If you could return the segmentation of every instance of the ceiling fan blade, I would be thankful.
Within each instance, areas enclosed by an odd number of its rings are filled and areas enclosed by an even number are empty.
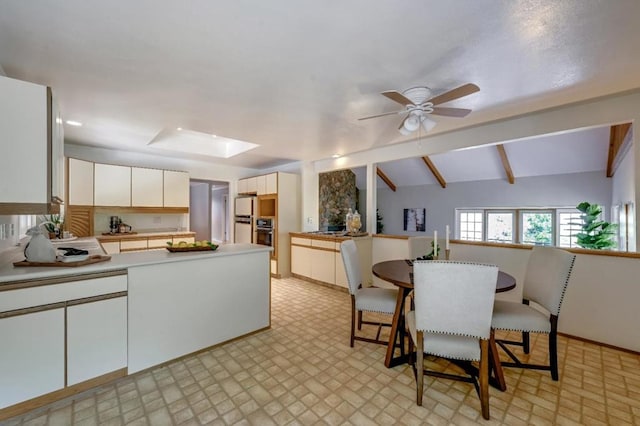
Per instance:
[[[455,117],[461,118],[467,116],[472,110],[468,109],[456,108],[438,107],[434,107],[431,114],[444,116]]]
[[[414,105],[414,104],[411,100],[406,97],[401,93],[396,91],[386,91],[381,93],[384,96],[402,105]]]
[[[406,112],[406,110],[398,110],[400,111],[396,111],[385,113],[380,114],[366,117],[358,118],[358,120],[364,120],[381,117],[384,116],[398,114],[404,112]]]
[[[480,90],[478,86],[472,83],[468,83],[457,88],[451,90],[440,95],[434,97],[427,101],[435,105],[441,104],[447,102],[466,96],[479,91]]]

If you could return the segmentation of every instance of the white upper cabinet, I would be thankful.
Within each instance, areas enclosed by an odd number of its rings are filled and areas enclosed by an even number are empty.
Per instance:
[[[237,193],[239,194],[243,194],[247,193],[247,179],[240,179],[238,180]]]
[[[116,206],[127,207],[131,206],[131,167],[120,166],[101,164],[96,163],[94,167],[94,173],[95,177],[94,186],[94,204],[97,206]]]
[[[246,192],[250,194],[256,194],[257,192],[257,179],[256,177],[246,178],[247,184],[247,190]]]
[[[278,177],[277,173],[272,173],[270,174],[265,176],[266,185],[265,194],[274,194],[278,192],[277,186],[278,182]]]
[[[131,205],[134,207],[163,207],[163,170],[131,167]]]
[[[68,171],[69,193],[67,198],[70,205],[92,206],[94,203],[94,163],[77,159],[69,158]]]
[[[13,214],[27,213],[36,214],[53,212],[57,210],[62,197],[62,156],[61,123],[57,122],[53,109],[54,105],[50,89],[47,87],[0,76],[0,140],[4,149],[0,159],[0,213]],[[52,144],[55,136],[56,146]]]
[[[168,171],[164,170],[164,207],[189,207],[189,174],[185,172]]]

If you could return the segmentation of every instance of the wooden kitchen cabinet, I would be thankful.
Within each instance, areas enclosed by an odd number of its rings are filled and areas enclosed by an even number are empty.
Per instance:
[[[127,364],[127,296],[113,298],[87,303],[72,305],[67,308],[67,386],[69,386],[125,368]],[[126,288],[126,276],[122,276],[121,278]]]
[[[270,173],[272,174],[258,176],[256,177],[257,187],[257,195],[276,194],[277,192],[277,173]]]
[[[64,307],[54,309],[14,316],[0,319],[0,342],[2,342],[0,369],[0,409],[55,391],[64,387],[65,381],[64,373],[65,361],[65,334]]]
[[[12,183],[0,185],[0,214],[43,214],[59,212],[63,194],[63,135],[62,120],[50,88],[44,86],[0,76],[0,140],[6,141],[5,152],[0,157],[0,181]]]
[[[257,181],[257,177],[249,177],[251,178],[247,178],[247,188],[246,192],[250,194],[257,194],[257,190],[258,186]]]
[[[70,205],[90,206],[94,206],[94,163],[92,162],[69,158],[68,161],[68,180],[69,186],[68,201]]]
[[[120,252],[135,251],[143,251],[148,249],[148,242],[146,238],[142,239],[136,240],[130,240],[128,239],[120,241]]]
[[[247,193],[247,189],[248,179],[244,178],[246,179],[240,179],[238,180],[237,189],[238,194],[245,194]]]
[[[101,245],[103,249],[107,255],[116,254],[120,253],[120,241],[112,241],[108,242],[100,242]]]
[[[164,175],[163,170],[146,168],[132,167],[131,170],[131,207],[163,207],[163,196],[164,198],[163,183]]]
[[[94,204],[97,206],[114,206],[127,207],[131,206],[131,167],[102,164],[96,163],[94,166]]]
[[[344,288],[348,288],[348,282],[343,260],[340,251],[338,251],[335,255],[335,284]],[[340,244],[336,244],[336,249],[340,250]]]
[[[164,170],[164,207],[189,207],[189,174],[185,172],[172,171]]]

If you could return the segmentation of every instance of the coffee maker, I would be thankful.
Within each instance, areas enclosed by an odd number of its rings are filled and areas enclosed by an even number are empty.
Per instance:
[[[111,216],[110,219],[110,223],[109,227],[110,229],[110,233],[114,234],[119,232],[119,226],[122,221],[121,220],[118,216]]]

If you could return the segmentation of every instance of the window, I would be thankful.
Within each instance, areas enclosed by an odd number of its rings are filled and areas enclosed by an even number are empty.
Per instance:
[[[483,220],[484,210],[458,210],[457,213],[459,236],[460,239],[474,241],[483,241]]]
[[[510,243],[514,242],[514,216],[513,212],[505,211],[487,211],[487,241],[496,242]]]
[[[574,209],[568,209],[566,210],[558,210],[558,246],[563,247],[578,247],[576,235],[582,230],[580,225],[581,221],[581,213]]]
[[[521,217],[520,219],[522,234],[520,238],[521,243],[525,244],[542,245],[548,246],[553,245],[554,238],[553,229],[553,211],[521,211]]]
[[[460,240],[477,241],[482,241],[566,247],[577,247],[576,234],[581,231],[580,221],[581,213],[574,208],[548,209],[456,209],[457,231],[456,235]]]

